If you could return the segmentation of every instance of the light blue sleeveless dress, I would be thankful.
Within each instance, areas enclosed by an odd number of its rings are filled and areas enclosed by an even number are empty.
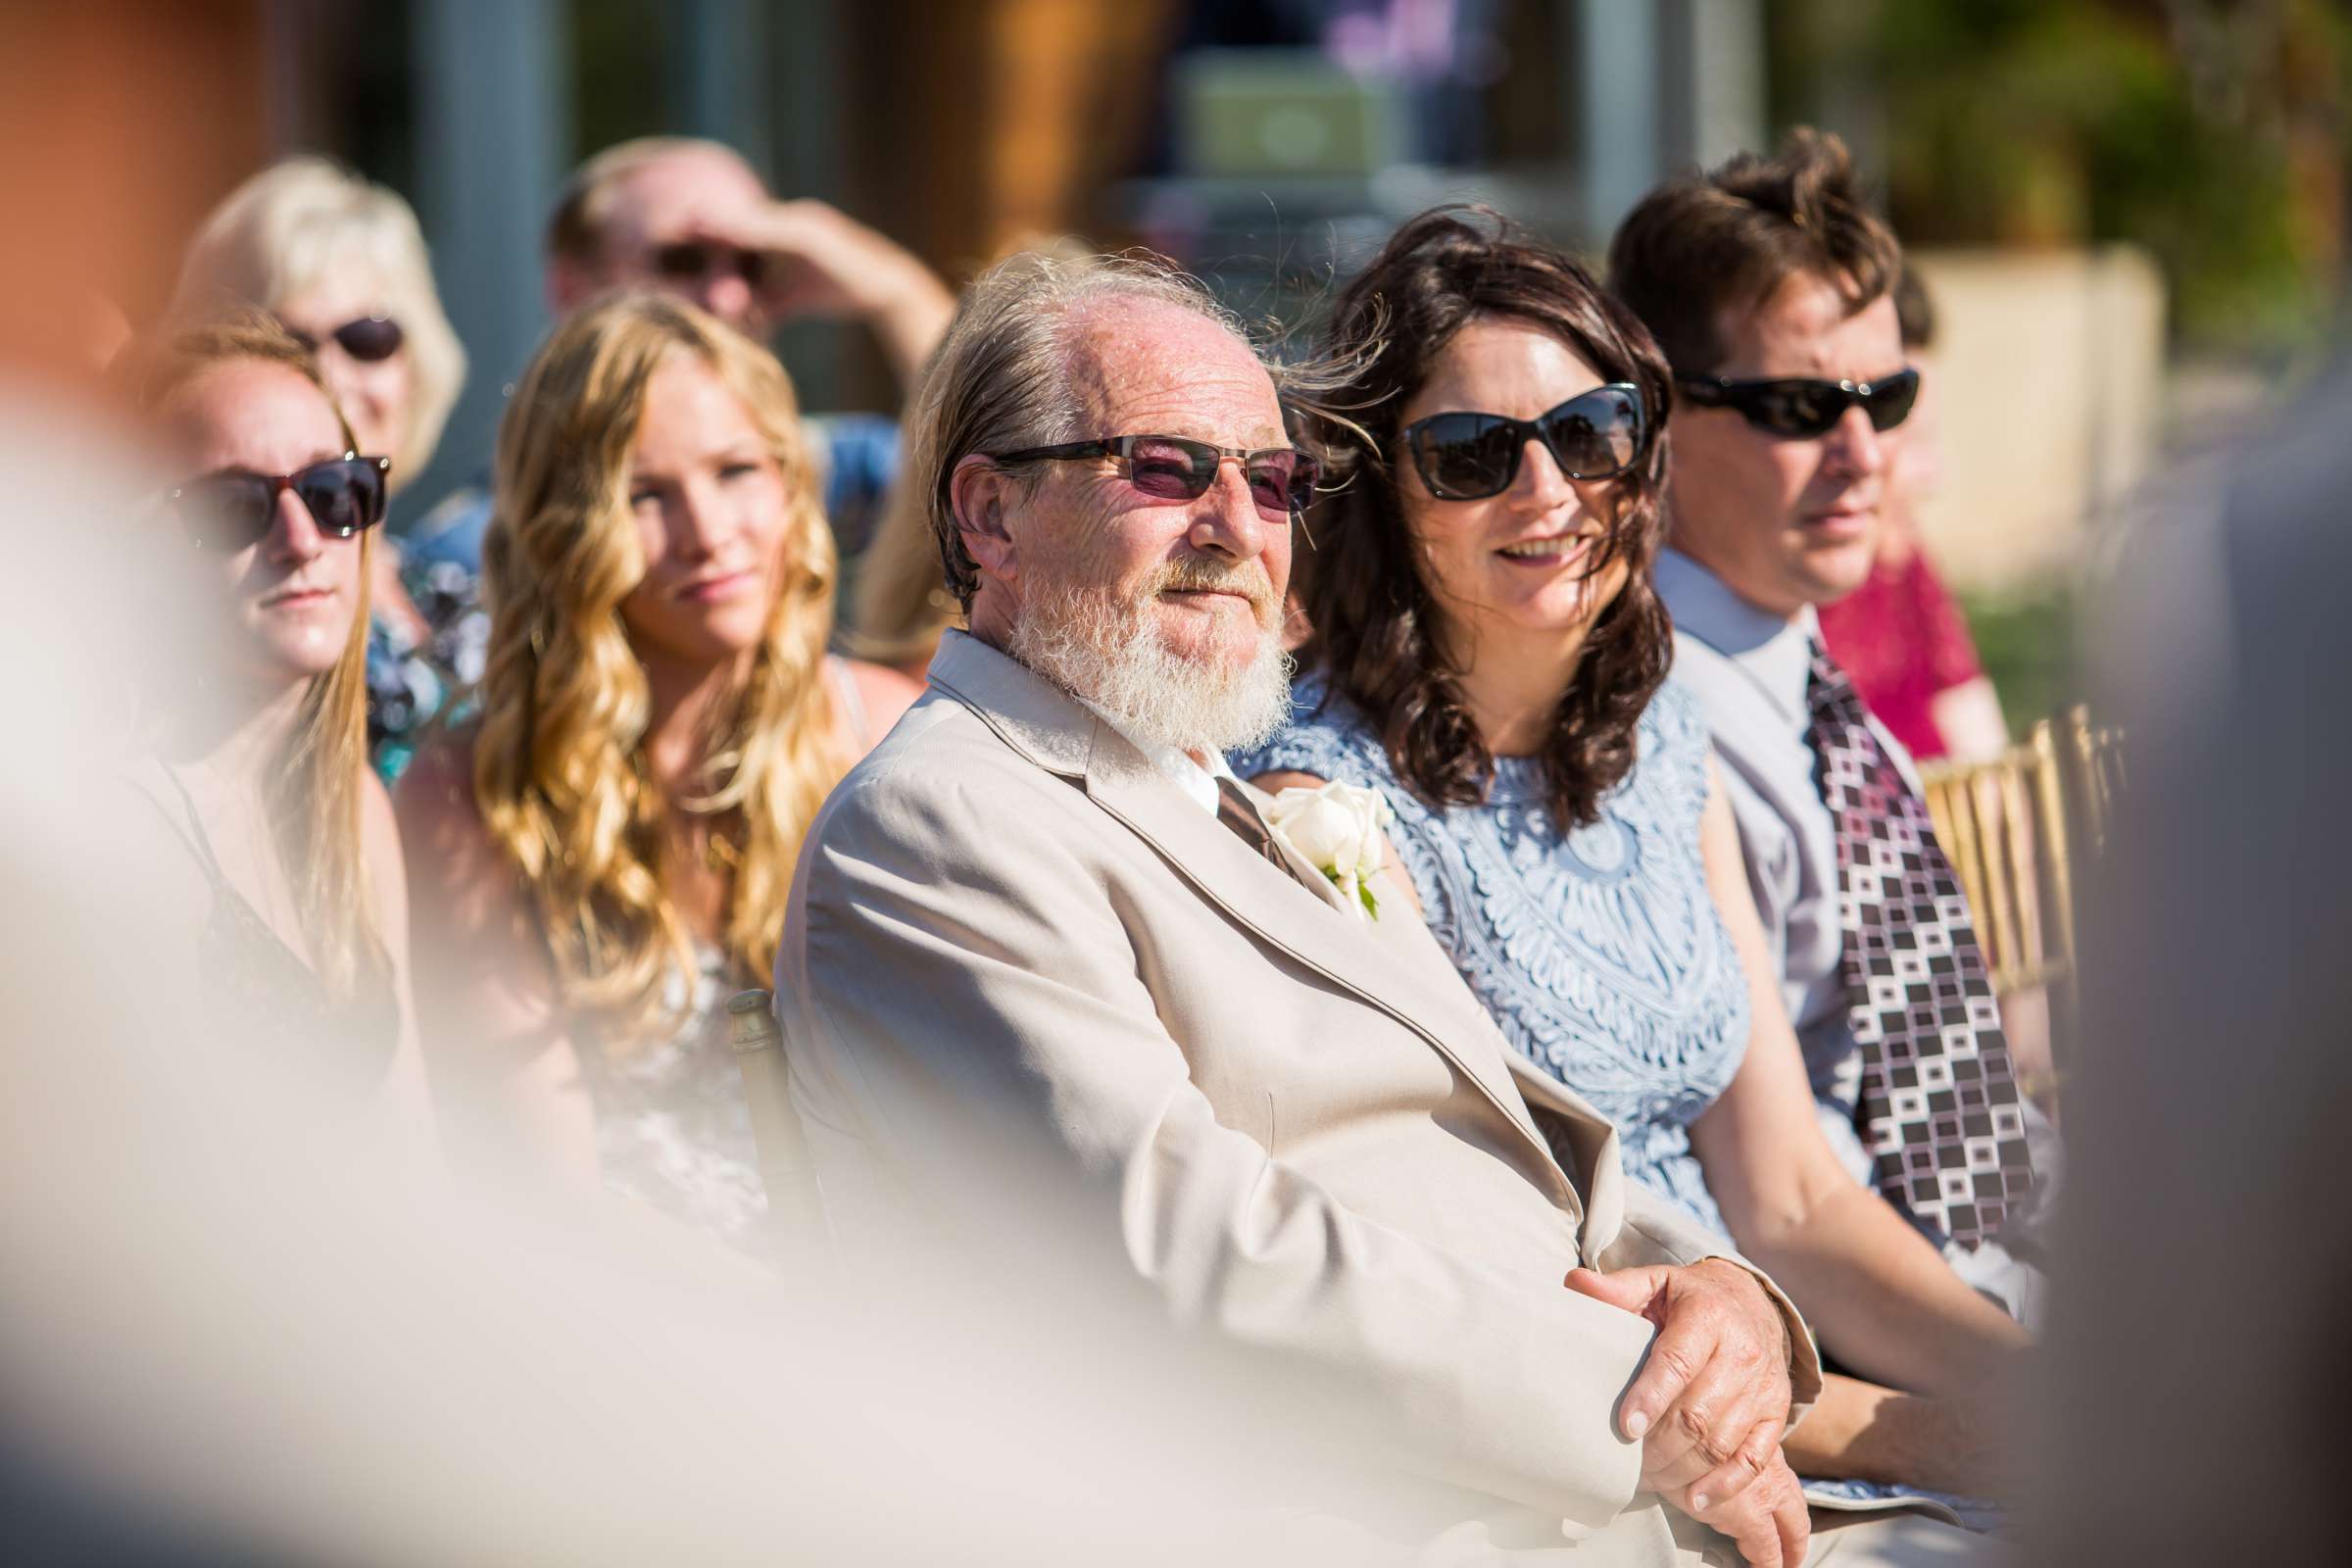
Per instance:
[[[1291,723],[1270,742],[1229,758],[1239,777],[1290,770],[1382,790],[1396,815],[1389,831],[1436,938],[1513,1046],[1606,1114],[1619,1129],[1624,1172],[1719,1234],[1729,1234],[1690,1144],[1689,1128],[1733,1082],[1749,1039],[1750,1005],[1740,959],[1706,884],[1699,829],[1708,792],[1709,730],[1697,699],[1670,677],[1638,721],[1635,766],[1603,803],[1598,821],[1563,833],[1545,805],[1540,761],[1499,758],[1487,799],[1479,805],[1430,808],[1398,780],[1379,739],[1356,709],[1313,673],[1298,681]],[[1805,1477],[1807,1500],[1836,1510],[1917,1505],[1981,1531],[2000,1528],[2000,1504],[1907,1487]]]
[[[1636,765],[1605,801],[1598,821],[1563,833],[1545,805],[1539,760],[1499,758],[1487,801],[1433,809],[1396,779],[1383,746],[1353,707],[1311,674],[1297,685],[1292,722],[1272,742],[1230,759],[1241,777],[1291,769],[1383,790],[1396,815],[1390,832],[1436,937],[1514,1047],[1592,1103],[1618,1126],[1626,1173],[1719,1233],[1724,1225],[1690,1145],[1689,1126],[1731,1085],[1750,1030],[1748,995],[1737,951],[1716,912],[1704,876],[1698,830],[1708,791],[1709,733],[1695,700],[1669,681],[1639,720]]]

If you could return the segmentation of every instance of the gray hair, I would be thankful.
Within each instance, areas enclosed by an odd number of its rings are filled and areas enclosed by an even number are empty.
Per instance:
[[[979,583],[978,567],[962,544],[950,493],[954,469],[966,457],[1087,439],[1080,425],[1088,413],[1068,360],[1091,309],[1115,301],[1157,303],[1195,315],[1233,333],[1282,385],[1282,368],[1269,363],[1236,316],[1213,298],[1200,281],[1163,262],[1134,255],[1065,257],[1023,252],[988,268],[965,290],[950,328],[927,369],[908,421],[906,485],[910,501],[924,507],[942,558],[947,587],[968,613]],[[1036,469],[1016,476],[1034,484]]]

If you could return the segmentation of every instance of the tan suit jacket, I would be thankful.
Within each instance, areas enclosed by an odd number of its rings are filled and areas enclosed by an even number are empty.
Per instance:
[[[804,848],[775,980],[795,1089],[824,1204],[845,1247],[911,1212],[1000,1258],[1090,1250],[1150,1288],[1176,1323],[1351,1385],[1402,1467],[1610,1542],[1586,1561],[1680,1561],[1662,1503],[1638,1492],[1639,1448],[1615,1434],[1611,1413],[1651,1339],[1647,1322],[1564,1289],[1568,1268],[1696,1261],[1728,1248],[1624,1179],[1613,1128],[1573,1094],[1515,1056],[1423,926],[1400,909],[1367,925],[1309,868],[1287,876],[1189,798],[1095,713],[982,642],[951,631],[922,700],[834,794]],[[1810,1338],[1795,1324],[1797,1398],[1808,1403],[1820,1385]],[[1549,1141],[1530,1114],[1531,1098],[1553,1123]]]

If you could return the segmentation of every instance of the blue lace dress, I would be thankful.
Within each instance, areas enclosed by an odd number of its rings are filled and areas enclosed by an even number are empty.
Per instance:
[[[1747,993],[1737,951],[1715,910],[1704,876],[1698,830],[1708,789],[1709,731],[1694,699],[1669,681],[1639,721],[1636,766],[1606,801],[1599,821],[1563,834],[1544,803],[1541,764],[1532,759],[1500,759],[1486,802],[1433,810],[1397,780],[1381,744],[1352,706],[1311,675],[1298,682],[1292,723],[1270,743],[1230,759],[1241,777],[1287,769],[1382,789],[1396,814],[1390,832],[1437,939],[1515,1047],[1611,1117],[1619,1129],[1626,1173],[1718,1232],[1724,1225],[1690,1145],[1689,1126],[1730,1086],[1743,1054],[1750,1024]]]
[[[1707,889],[1699,833],[1708,788],[1709,733],[1697,699],[1670,678],[1639,721],[1636,765],[1605,803],[1598,822],[1562,834],[1544,805],[1540,763],[1501,758],[1483,805],[1431,809],[1397,780],[1381,744],[1355,709],[1312,674],[1298,682],[1292,723],[1269,743],[1229,759],[1242,778],[1287,769],[1383,790],[1396,815],[1389,833],[1421,901],[1431,930],[1513,1045],[1605,1113],[1618,1127],[1625,1172],[1720,1234],[1726,1229],[1690,1144],[1689,1127],[1729,1086],[1745,1052],[1750,1010],[1741,962]],[[1806,1477],[1807,1499],[1836,1510],[1917,1505],[1982,1531],[2000,1527],[1999,1504],[1906,1487]]]

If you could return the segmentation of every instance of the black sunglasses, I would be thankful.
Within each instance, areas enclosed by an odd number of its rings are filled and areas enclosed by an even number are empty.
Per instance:
[[[700,282],[715,271],[739,275],[754,291],[762,288],[768,280],[770,260],[765,253],[718,242],[687,241],[661,245],[652,252],[653,269],[664,278],[681,282]]]
[[[1241,462],[1253,503],[1262,514],[1287,521],[1312,503],[1317,470],[1313,458],[1293,448],[1233,449],[1174,436],[1143,434],[1092,439],[991,456],[1000,465],[1110,457],[1118,463],[1128,483],[1144,495],[1163,501],[1191,501],[1201,497],[1215,481],[1224,459]]]
[[[1487,413],[1447,412],[1419,420],[1403,430],[1402,439],[1429,493],[1445,500],[1479,500],[1500,494],[1515,481],[1527,443],[1540,440],[1566,477],[1592,481],[1619,476],[1635,466],[1643,448],[1646,423],[1641,393],[1633,383],[1608,383],[1566,401],[1534,419],[1518,419]]]
[[[1875,430],[1885,432],[1902,424],[1915,404],[1920,385],[1920,371],[1907,368],[1873,382],[1804,378],[1737,380],[1729,378],[1677,378],[1684,397],[1694,406],[1733,408],[1756,428],[1783,439],[1815,439],[1831,431],[1850,408],[1861,406]]]
[[[405,344],[405,331],[397,320],[380,315],[354,318],[331,330],[327,335],[354,360],[367,363],[380,363],[397,354]],[[316,353],[321,342],[306,330],[281,321],[287,332],[309,352]]]
[[[347,453],[344,457],[314,464],[284,475],[266,475],[240,470],[225,470],[192,478],[170,492],[170,500],[181,515],[193,543],[200,547],[237,551],[268,536],[279,492],[293,490],[321,533],[345,540],[383,520],[391,459]]]

